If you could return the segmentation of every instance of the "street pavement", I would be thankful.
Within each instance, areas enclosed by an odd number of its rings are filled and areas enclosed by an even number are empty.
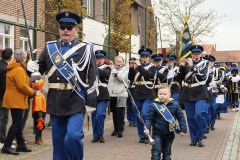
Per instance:
[[[215,131],[211,131],[207,135],[207,139],[204,140],[204,147],[190,146],[190,137],[189,132],[183,137],[177,136],[174,140],[172,148],[172,160],[240,160],[240,145],[239,141],[240,121],[240,117],[239,112],[233,112],[229,109],[229,113],[221,114],[221,120],[216,119]],[[105,143],[91,143],[92,137],[91,119],[90,122],[90,126],[89,131],[87,125],[87,117],[85,118],[84,125],[84,134],[85,136],[83,140],[84,146],[84,156],[83,160],[151,160],[151,150],[152,146],[148,144],[142,144],[138,143],[139,139],[137,135],[137,127],[129,126],[127,120],[125,119],[126,123],[122,138],[118,138],[117,136],[111,136],[113,129],[112,118],[111,120],[108,114],[105,123],[105,128],[104,133]],[[2,154],[0,156],[0,160],[15,160],[19,159],[26,160],[51,160],[53,151],[52,145],[51,128],[46,128],[43,132],[43,139],[47,146],[39,146],[34,144],[34,134],[32,134],[32,127],[33,121],[31,117],[31,110],[23,135],[31,141],[26,145],[34,151],[30,153],[21,153],[17,156]],[[45,122],[48,123],[49,119],[49,114],[46,118]],[[11,114],[10,116],[8,127],[11,125]]]

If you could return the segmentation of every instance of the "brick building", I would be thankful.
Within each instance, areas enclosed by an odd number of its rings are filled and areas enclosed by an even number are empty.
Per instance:
[[[109,48],[101,46],[103,45],[107,46],[108,45],[106,35],[106,30],[105,30],[108,25],[105,20],[108,20],[109,10],[109,0],[83,0],[83,4],[87,11],[88,16],[84,18],[83,23],[83,32],[85,33],[85,37],[84,40],[90,42],[94,44],[94,48],[95,50],[102,49],[106,51],[108,54],[108,49]],[[152,7],[151,0],[131,0],[133,1],[131,18],[134,26],[135,31],[133,35],[131,35],[131,40],[132,40],[131,44],[134,45],[132,52],[137,53],[140,48],[145,45],[145,11],[144,7]],[[121,53],[119,54],[123,56],[127,59],[129,59],[130,54]],[[112,60],[115,54],[116,53],[112,52],[111,51],[111,58]],[[131,56],[138,58],[138,54],[132,54]],[[150,20],[149,20],[147,16],[147,25],[150,25]],[[155,41],[156,37],[153,37],[152,40]],[[153,15],[150,16],[153,17]],[[154,20],[154,18],[151,19]]]
[[[1,0],[0,3],[0,50],[2,50],[6,48],[11,48],[15,51],[20,49],[25,51],[29,51],[28,39],[26,30],[24,26],[25,26],[25,21],[23,16],[22,5],[20,0]],[[32,46],[33,48],[34,40],[34,32],[32,27],[34,27],[34,0],[24,0],[24,2],[26,17],[28,20],[28,26],[32,29],[29,29],[30,36],[31,38]],[[43,32],[37,31],[37,48],[41,50],[42,50],[45,44],[45,33]],[[37,17],[38,21],[42,20],[42,18],[40,14],[41,10],[39,6],[36,11],[38,12]]]

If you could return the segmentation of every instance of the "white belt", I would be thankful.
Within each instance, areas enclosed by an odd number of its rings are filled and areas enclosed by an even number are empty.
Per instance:
[[[189,88],[197,87],[198,86],[203,85],[198,83],[204,83],[206,81],[200,81],[202,82],[192,84],[184,83],[184,87],[185,86]]]
[[[172,84],[176,84],[179,85],[179,82],[174,81],[173,83],[172,81]]]
[[[68,83],[50,83],[49,82],[48,87],[52,89],[63,90],[68,90],[73,89],[71,85]]]
[[[141,82],[143,81],[138,81],[137,80],[136,85],[141,85],[150,84],[154,84],[152,83],[154,82],[150,81]]]
[[[104,83],[99,83],[99,86],[106,87],[108,87],[108,84]]]

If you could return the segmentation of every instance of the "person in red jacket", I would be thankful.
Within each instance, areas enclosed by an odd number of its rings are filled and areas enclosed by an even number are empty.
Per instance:
[[[44,120],[46,116],[46,102],[43,92],[44,94],[45,89],[44,84],[45,84],[43,80],[40,79],[38,82],[34,82],[34,87],[37,91],[37,95],[35,96],[34,97],[32,104],[32,116],[34,120],[34,125],[35,123],[36,129],[35,144],[42,145],[46,145],[42,140],[42,131],[45,127],[44,124]]]

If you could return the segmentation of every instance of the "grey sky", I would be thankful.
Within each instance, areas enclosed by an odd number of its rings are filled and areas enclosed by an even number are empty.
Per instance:
[[[216,29],[216,33],[214,37],[212,38],[208,38],[202,39],[203,43],[206,44],[216,44],[216,50],[219,51],[236,50],[240,50],[240,0],[206,0],[204,3],[207,9],[208,8],[214,7],[217,12],[218,15],[225,15],[227,16],[224,20],[222,24],[219,25]],[[152,2],[155,1],[159,1],[157,0],[152,0]],[[168,47],[166,46],[164,45],[164,47]]]
[[[216,50],[220,51],[235,50],[240,50],[240,0],[208,0],[204,3],[208,6],[213,6],[216,10],[219,15],[224,15],[224,14],[228,17],[226,17],[224,22],[216,28],[217,33],[216,34],[213,38],[206,40],[202,40],[206,43],[216,44]]]

